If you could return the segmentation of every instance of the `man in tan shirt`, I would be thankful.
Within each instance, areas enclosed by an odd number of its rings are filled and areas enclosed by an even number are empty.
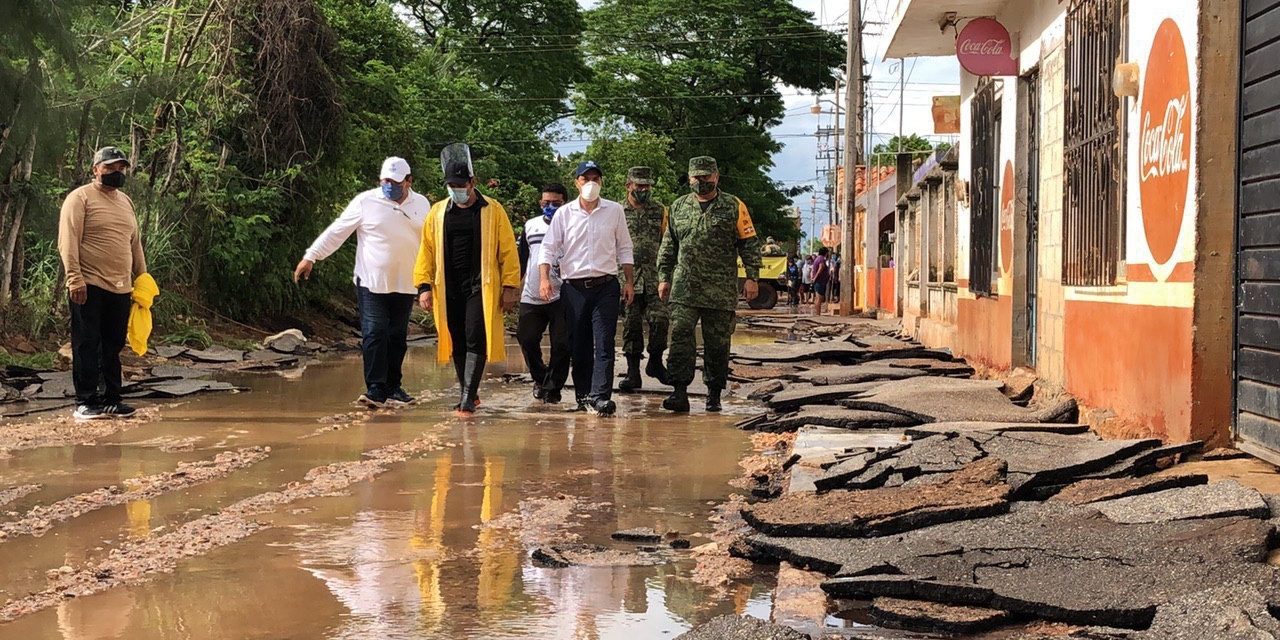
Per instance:
[[[60,215],[58,244],[65,272],[70,301],[73,379],[78,407],[75,412],[76,419],[98,419],[132,416],[136,410],[121,402],[122,377],[120,355],[125,343],[134,279],[147,270],[136,217],[131,199],[121,190],[130,163],[117,147],[105,147],[96,153],[93,162],[94,181],[72,191],[63,202]]]

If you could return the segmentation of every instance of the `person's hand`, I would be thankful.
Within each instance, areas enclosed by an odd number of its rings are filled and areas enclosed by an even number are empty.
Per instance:
[[[418,302],[420,307],[427,312],[431,312],[433,303],[432,295],[432,291],[424,291],[419,295]]]
[[[78,305],[84,305],[87,301],[87,285],[82,285],[70,290],[70,301]]]
[[[295,284],[299,282],[300,279],[309,280],[314,265],[314,261],[303,259],[297,264],[293,277]]]
[[[669,300],[672,288],[671,283],[667,282],[659,283],[658,290],[658,297],[664,302],[670,301]]]
[[[628,283],[624,285],[622,292],[622,296],[627,307],[632,306],[635,296],[634,284]]]
[[[552,286],[550,280],[544,276],[540,281],[539,292],[540,297],[545,301],[550,301],[552,297]]]
[[[501,305],[504,312],[509,312],[515,308],[518,302],[517,289],[513,287],[504,287],[502,293]]]
[[[759,293],[758,285],[756,281],[751,279],[746,279],[744,283],[743,290],[745,299],[749,302],[755,299]]]

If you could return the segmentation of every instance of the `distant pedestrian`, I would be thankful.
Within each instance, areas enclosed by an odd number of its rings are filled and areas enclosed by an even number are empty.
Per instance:
[[[822,315],[824,311],[828,289],[831,279],[830,267],[827,261],[830,250],[826,247],[821,247],[813,262],[812,274],[814,297],[814,315]]]
[[[789,306],[796,307],[799,305],[799,298],[802,285],[801,278],[801,263],[794,257],[789,257],[786,273],[789,293],[788,298]]]
[[[541,274],[540,295],[546,301],[552,296],[551,265],[558,257],[564,284],[560,292],[568,305],[572,351],[572,372],[578,409],[602,416],[614,415],[617,405],[612,399],[616,336],[620,299],[630,306],[634,297],[634,249],[621,203],[601,198],[602,172],[594,161],[579,163],[575,173],[579,196],[556,212],[545,238],[540,263]],[[625,283],[620,285],[616,276],[620,265],[625,275]]]
[[[354,232],[357,239],[354,276],[361,326],[365,392],[357,401],[369,407],[409,404],[415,399],[403,389],[402,365],[407,351],[408,326],[416,294],[412,264],[417,255],[424,222],[431,205],[428,198],[412,190],[413,178],[408,162],[399,156],[384,159],[379,176],[379,186],[358,194],[334,221],[317,237],[295,269],[294,280],[309,279],[315,264],[336,252]]]
[[[840,271],[840,264],[841,258],[838,253],[832,252],[828,263],[829,279],[828,289],[827,291],[829,300],[834,303],[840,302],[842,292],[841,288]]]
[[[691,193],[677,199],[672,205],[669,225],[660,250],[659,266],[660,296],[670,301],[672,322],[671,345],[668,361],[668,378],[675,391],[663,401],[663,408],[676,412],[688,412],[690,408],[687,391],[694,378],[696,351],[696,328],[700,322],[703,341],[703,378],[707,388],[706,411],[721,411],[721,395],[727,384],[732,333],[736,323],[738,258],[742,262],[746,276],[743,288],[745,298],[750,301],[758,295],[758,280],[762,262],[759,240],[746,205],[736,197],[719,190],[718,164],[714,158],[702,156],[690,159],[688,173]]]
[[[63,202],[59,219],[58,247],[65,272],[70,305],[73,380],[77,405],[74,414],[75,419],[86,420],[133,416],[137,410],[121,401],[122,373],[120,354],[125,344],[135,279],[147,273],[146,261],[132,199],[122,191],[131,164],[119,148],[107,146],[97,151],[92,161],[93,181],[72,191]]]
[[[541,214],[525,222],[524,231],[517,240],[523,273],[523,287],[516,333],[527,366],[534,381],[534,398],[547,403],[561,402],[561,392],[568,376],[570,364],[570,347],[567,314],[561,298],[562,283],[558,259],[551,266],[551,300],[544,300],[540,294],[540,263],[545,236],[557,210],[564,206],[568,200],[568,193],[565,187],[557,182],[543,186],[539,203]],[[550,333],[550,366],[544,361],[542,347],[543,333]]]
[[[463,416],[473,414],[480,403],[478,390],[487,361],[505,361],[503,312],[516,308],[520,283],[520,266],[513,230],[505,209],[497,200],[483,195],[477,189],[469,147],[460,143],[450,145],[441,152],[441,166],[449,197],[432,206],[423,227],[421,244],[414,271],[420,306],[433,314],[438,336],[437,359],[441,364],[452,358],[459,387],[460,399],[455,408]]]
[[[659,248],[668,222],[668,208],[652,198],[654,181],[652,168],[642,166],[629,168],[627,179],[627,197],[624,206],[629,231],[634,247],[636,300],[623,311],[623,352],[628,363],[626,376],[619,382],[618,389],[626,393],[641,388],[640,362],[645,352],[645,324],[648,324],[648,362],[645,373],[665,384],[666,372],[662,358],[667,346],[669,327],[669,316],[666,303],[658,297],[657,261]]]
[[[802,284],[801,289],[801,301],[808,304],[812,289],[812,272],[813,254],[805,257],[804,263],[801,269]]]

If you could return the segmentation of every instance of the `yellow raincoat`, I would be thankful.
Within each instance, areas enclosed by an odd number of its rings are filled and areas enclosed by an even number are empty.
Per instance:
[[[145,273],[135,278],[133,285],[132,299],[133,303],[128,321],[127,332],[128,343],[133,351],[140,356],[145,354],[147,350],[147,343],[153,327],[151,308],[155,299],[159,294],[158,285],[149,273]]]
[[[486,327],[487,347],[487,361],[492,362],[505,362],[504,327],[501,300],[503,287],[511,287],[519,290],[521,283],[520,265],[513,230],[504,207],[492,197],[484,196],[487,203],[481,210],[481,293]],[[433,317],[438,336],[437,358],[440,363],[448,362],[452,356],[452,341],[447,324],[444,258],[442,238],[444,217],[452,201],[446,198],[433,205],[424,223],[421,241],[414,272],[414,282],[418,284],[430,284],[433,295]]]

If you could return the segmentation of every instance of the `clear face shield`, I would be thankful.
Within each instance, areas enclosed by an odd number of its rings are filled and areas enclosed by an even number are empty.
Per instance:
[[[446,183],[459,183],[468,181],[474,176],[474,172],[469,145],[463,143],[455,143],[444,148],[441,153],[441,167]]]

